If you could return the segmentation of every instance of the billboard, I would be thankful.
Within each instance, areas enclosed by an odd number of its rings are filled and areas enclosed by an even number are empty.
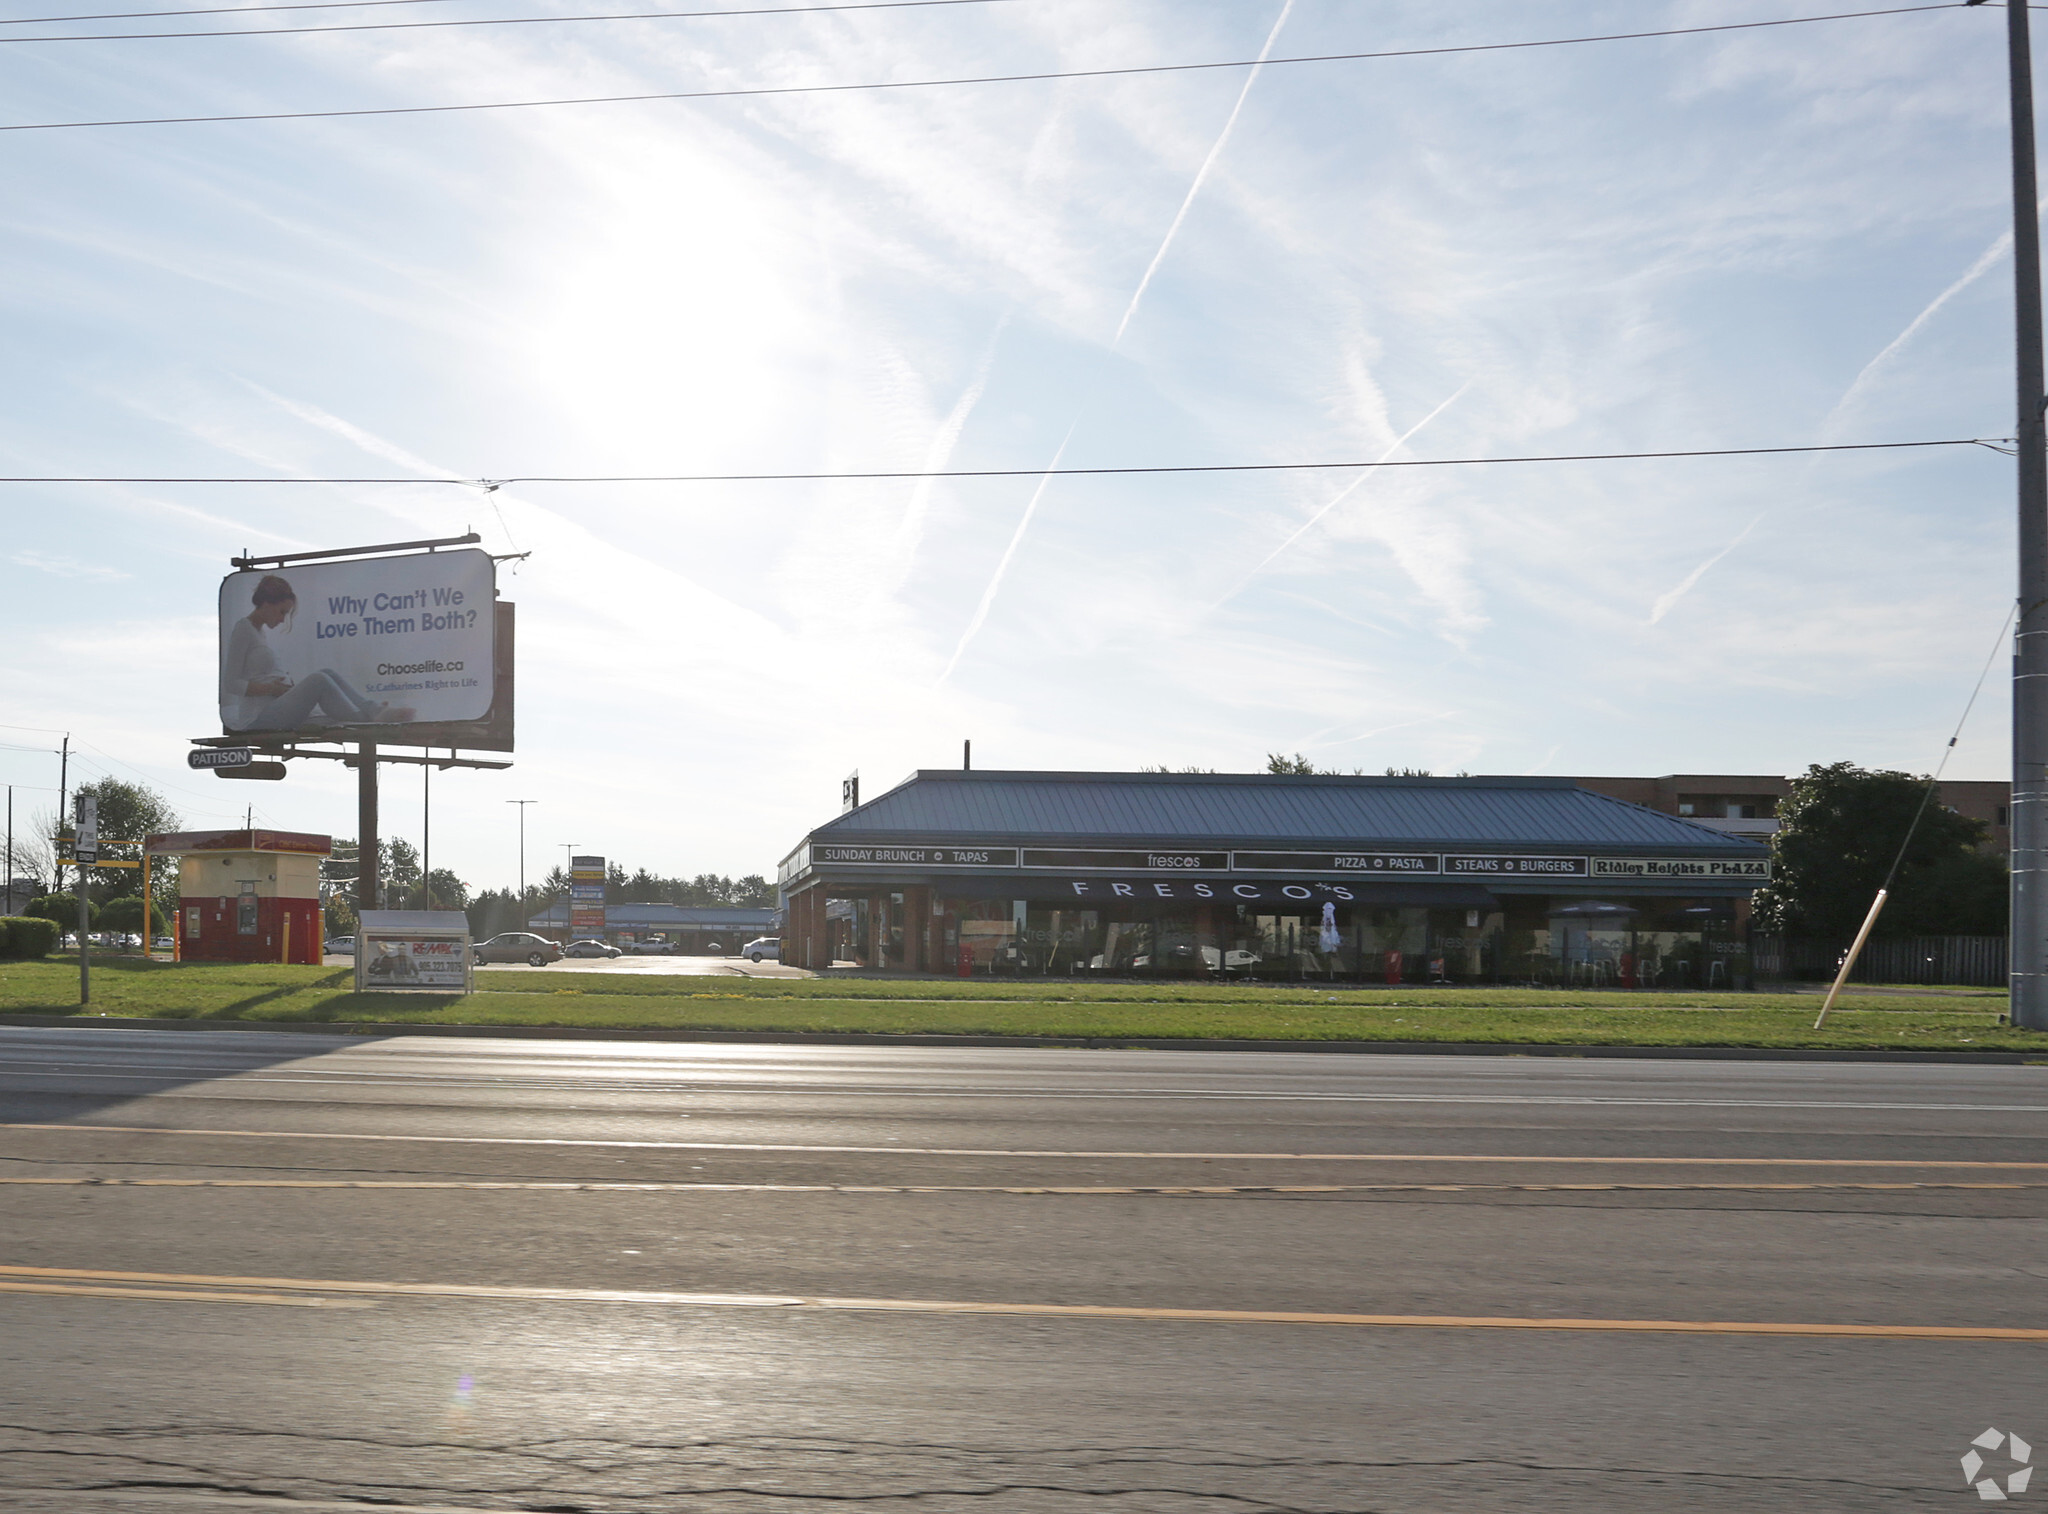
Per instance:
[[[256,739],[334,739],[337,735],[418,745],[452,743],[450,727],[466,727],[461,744],[510,748],[509,617],[496,600],[494,561],[481,550],[456,550],[238,572],[223,579],[219,593],[220,711],[224,732]],[[504,726],[503,744],[483,739],[495,718]]]

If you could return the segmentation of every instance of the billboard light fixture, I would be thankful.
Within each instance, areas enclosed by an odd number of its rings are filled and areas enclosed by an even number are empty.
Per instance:
[[[232,566],[247,571],[266,566],[280,566],[295,562],[341,558],[424,549],[430,551],[446,546],[464,546],[481,544],[481,535],[471,531],[459,537],[445,538],[266,556],[243,555],[229,559]]]

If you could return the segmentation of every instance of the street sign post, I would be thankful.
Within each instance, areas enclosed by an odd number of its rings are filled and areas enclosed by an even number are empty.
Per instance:
[[[188,766],[195,770],[239,768],[250,766],[255,758],[251,747],[221,747],[217,748],[198,748],[188,752]]]
[[[80,975],[80,1008],[89,1005],[90,987],[88,869],[98,861],[97,804],[95,796],[80,794],[76,799],[73,857],[77,863],[77,929]]]
[[[230,780],[281,781],[286,777],[288,769],[284,762],[254,762],[245,766],[216,768],[213,775],[218,779]]]

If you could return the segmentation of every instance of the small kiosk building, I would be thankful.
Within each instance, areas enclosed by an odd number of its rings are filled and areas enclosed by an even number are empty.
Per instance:
[[[320,862],[333,852],[330,836],[265,830],[163,833],[145,838],[149,856],[179,859],[179,900],[174,938],[181,960],[321,964],[324,922],[320,894]]]

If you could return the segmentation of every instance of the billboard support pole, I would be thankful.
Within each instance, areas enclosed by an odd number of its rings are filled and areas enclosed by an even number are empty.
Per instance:
[[[358,874],[357,903],[359,911],[379,909],[378,882],[379,875],[377,747],[375,743],[363,742],[358,746]]]

